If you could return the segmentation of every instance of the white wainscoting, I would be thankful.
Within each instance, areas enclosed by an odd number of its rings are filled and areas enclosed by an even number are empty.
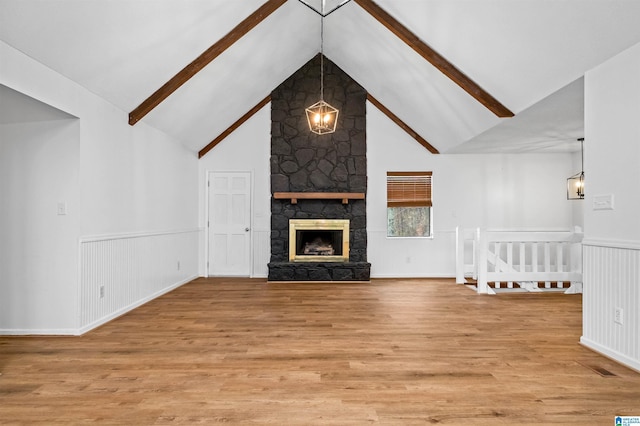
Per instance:
[[[257,278],[268,278],[268,264],[270,261],[271,251],[270,230],[255,230],[253,233],[253,266],[252,277]]]
[[[80,239],[79,334],[84,333],[153,299],[198,277],[198,246],[201,229],[152,233],[91,237]]]
[[[640,371],[640,245],[635,243],[591,240],[583,242],[583,276],[584,280],[583,297],[583,335],[580,340],[582,344],[619,362]],[[622,308],[622,324],[615,323],[616,308]]]

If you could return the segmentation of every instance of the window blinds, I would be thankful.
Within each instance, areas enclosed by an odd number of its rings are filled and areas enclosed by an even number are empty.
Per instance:
[[[387,172],[387,207],[432,207],[432,172]]]

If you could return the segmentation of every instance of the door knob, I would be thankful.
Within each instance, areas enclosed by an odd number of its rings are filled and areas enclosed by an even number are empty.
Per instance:
[[[245,227],[245,232],[247,232],[251,229],[248,227],[246,229]]]

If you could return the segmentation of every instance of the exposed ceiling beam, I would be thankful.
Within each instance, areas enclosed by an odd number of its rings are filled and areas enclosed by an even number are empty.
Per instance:
[[[211,142],[206,146],[199,151],[198,157],[201,158],[239,127],[261,109],[268,103],[271,101],[271,96],[269,95],[266,97],[250,110],[228,128]]]
[[[180,87],[212,61],[266,18],[288,0],[269,0],[240,23],[221,39],[209,48],[197,58],[179,72],[129,114],[129,124],[134,125]]]
[[[512,112],[458,69],[441,55],[435,51],[412,32],[384,10],[372,0],[353,0],[362,8],[424,58],[445,75],[497,116],[503,118],[515,116]]]
[[[394,114],[387,108],[381,103],[371,95],[367,92],[367,100],[371,102],[375,106],[389,118],[401,128],[417,141],[426,149],[433,154],[439,154],[439,151],[423,138],[415,131]]]

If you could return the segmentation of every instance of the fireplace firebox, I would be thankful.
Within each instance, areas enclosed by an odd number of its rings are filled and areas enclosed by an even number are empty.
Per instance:
[[[349,220],[343,219],[291,219],[289,223],[289,261],[294,262],[349,262]]]

